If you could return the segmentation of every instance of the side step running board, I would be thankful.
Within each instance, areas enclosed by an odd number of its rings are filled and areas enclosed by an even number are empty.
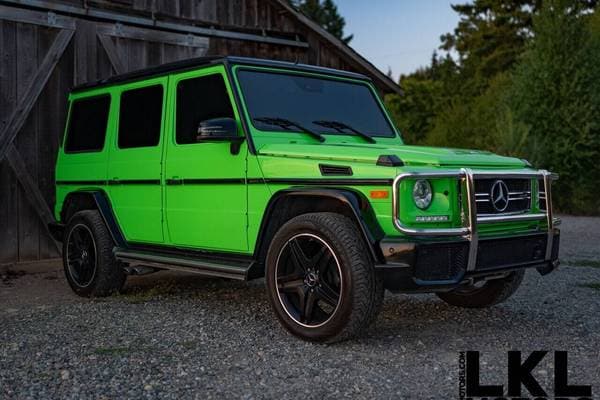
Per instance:
[[[122,262],[127,263],[131,266],[143,266],[185,272],[195,273],[210,276],[226,278],[238,280],[247,280],[249,271],[252,266],[253,262],[245,263],[234,262],[226,264],[217,263],[213,260],[205,260],[195,257],[193,258],[135,250],[124,249],[116,247],[114,251],[116,259]]]

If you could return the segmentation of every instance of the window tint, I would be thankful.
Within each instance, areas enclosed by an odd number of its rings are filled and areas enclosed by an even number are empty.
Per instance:
[[[233,110],[223,77],[219,74],[206,76],[180,81],[177,86],[176,123],[176,143],[182,144],[196,143],[197,131],[200,122],[210,119],[217,118],[234,118]]]
[[[316,131],[327,134],[343,134],[334,128],[328,128],[313,122],[318,121],[334,121],[341,122],[357,130],[374,137],[394,137],[395,134],[371,89],[365,84],[355,83],[347,81],[314,77],[292,74],[263,72],[248,70],[239,70],[238,76],[246,105],[255,125],[259,129],[269,131],[282,131],[280,127],[262,123],[254,118],[275,117],[288,119]]]
[[[72,103],[65,147],[65,152],[86,152],[101,151],[104,145],[110,102],[110,96],[105,95],[77,100]]]
[[[163,97],[163,89],[162,84],[143,88],[130,90],[122,93],[120,104],[118,142],[118,147],[122,149],[144,147],[150,147],[158,145],[160,139],[162,115]]]

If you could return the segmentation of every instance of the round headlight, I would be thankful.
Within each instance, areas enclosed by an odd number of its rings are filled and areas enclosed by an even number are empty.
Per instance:
[[[413,189],[413,199],[416,206],[420,209],[426,209],[431,203],[433,195],[431,185],[429,181],[420,179],[415,182]]]

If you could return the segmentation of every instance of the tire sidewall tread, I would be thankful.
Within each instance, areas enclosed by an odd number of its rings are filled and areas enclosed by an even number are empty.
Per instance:
[[[63,264],[66,278],[73,291],[80,296],[87,297],[104,297],[120,291],[125,283],[126,275],[113,255],[114,242],[99,212],[95,210],[84,210],[76,213],[70,218],[65,231],[65,239],[63,243]],[[92,233],[94,242],[96,247],[96,269],[94,277],[91,283],[85,287],[80,286],[72,279],[67,263],[67,251],[68,244],[67,239],[72,229],[79,224],[83,224],[89,228]]]
[[[345,340],[360,334],[373,322],[381,306],[384,292],[382,279],[376,273],[366,245],[354,223],[347,217],[334,213],[311,213],[298,216],[285,223],[274,236],[267,255],[266,270],[267,289],[270,302],[279,320],[286,329],[296,336],[306,340],[331,343]],[[344,284],[341,302],[338,309],[329,321],[320,327],[303,327],[293,320],[285,311],[278,298],[275,280],[275,265],[280,249],[290,238],[299,233],[311,233],[322,239],[333,249],[340,264]]]

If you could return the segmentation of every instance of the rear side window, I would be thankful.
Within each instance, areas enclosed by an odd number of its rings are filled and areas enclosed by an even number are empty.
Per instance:
[[[217,118],[234,118],[234,114],[230,99],[222,75],[217,74],[179,81],[177,88],[176,121],[176,142],[179,144],[186,144],[195,143],[200,122],[210,119]]]
[[[152,147],[158,145],[160,139],[163,103],[163,89],[162,84],[148,87],[126,91],[121,94],[119,119],[118,142],[118,147],[122,149],[145,147]]]
[[[104,146],[110,103],[110,95],[99,96],[76,100],[72,103],[65,147],[65,153],[84,152],[94,152],[101,151]]]

